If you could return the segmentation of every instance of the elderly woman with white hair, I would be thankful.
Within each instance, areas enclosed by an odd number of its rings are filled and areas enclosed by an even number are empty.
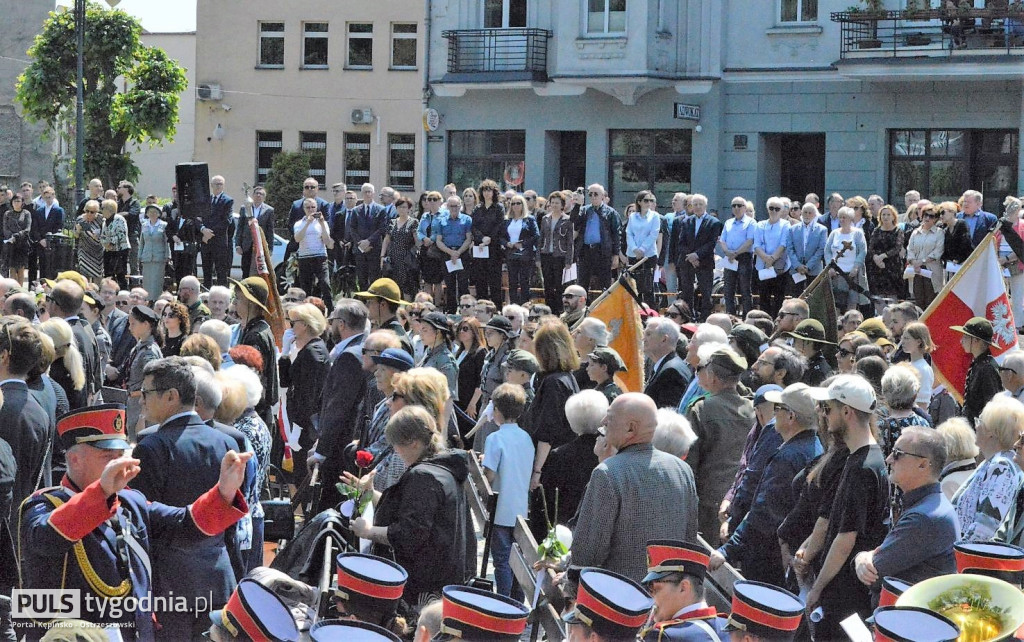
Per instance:
[[[903,429],[910,426],[931,427],[930,420],[915,411],[916,400],[920,389],[920,380],[917,371],[906,362],[889,367],[881,379],[881,388],[882,396],[889,410],[889,415],[878,419],[878,426],[880,434],[880,444],[886,456],[890,454]]]
[[[952,499],[956,492],[971,475],[977,467],[977,458],[979,450],[975,442],[975,434],[967,420],[961,417],[954,417],[938,425],[936,429],[938,433],[942,435],[946,443],[947,462],[940,474],[939,481],[942,490],[947,499]]]
[[[542,472],[540,480],[550,513],[549,517],[554,524],[556,505],[558,522],[564,523],[574,516],[585,491],[592,472],[599,462],[593,450],[610,403],[603,394],[595,390],[584,390],[569,397],[565,405],[565,415],[575,436],[572,440],[552,450],[549,455]]]
[[[1024,481],[1024,473],[1015,460],[1014,446],[1020,437],[1020,426],[1024,425],[1024,405],[1013,399],[997,396],[985,406],[976,422],[976,442],[984,459],[975,471],[964,483],[951,500],[957,513],[961,529],[961,539],[968,541],[987,541],[996,539],[999,531],[1013,525],[1017,520],[1017,495]]]
[[[611,336],[604,322],[594,317],[586,317],[579,322],[572,334],[576,351],[581,361],[580,367],[573,373],[581,390],[591,388],[595,385],[587,373],[588,355],[597,347],[607,346]]]
[[[662,408],[657,410],[657,424],[652,444],[654,448],[685,460],[693,443],[697,440],[697,436],[694,432],[688,419],[673,409]]]
[[[1015,234],[1019,239],[1024,240],[1024,223],[1021,219],[1022,207],[1022,201],[1014,196],[1007,196],[1004,201],[1004,222],[995,233],[995,240],[997,244],[999,260],[1002,265],[1009,273],[1009,279],[1011,306],[1015,321],[1019,325],[1024,324],[1024,264],[1023,257],[1017,255],[1013,250],[1012,245],[1019,245],[1018,239],[1008,238]]]
[[[867,284],[865,266],[867,246],[863,230],[854,226],[854,210],[848,207],[841,207],[838,212],[840,227],[834,230],[828,236],[825,247],[825,263],[829,266],[835,260],[837,269],[847,275],[856,283],[866,290]],[[844,311],[858,306],[861,302],[861,295],[849,287],[846,279],[839,275],[835,269],[831,269],[832,281],[836,304]]]

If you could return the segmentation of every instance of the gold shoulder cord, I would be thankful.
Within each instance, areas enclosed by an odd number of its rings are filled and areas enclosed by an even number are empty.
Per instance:
[[[91,589],[96,593],[106,598],[123,597],[131,590],[131,583],[129,579],[125,579],[118,586],[110,586],[101,579],[92,566],[88,558],[83,542],[79,540],[73,544],[74,554],[84,578]],[[56,508],[65,503],[60,499],[51,495],[44,495]],[[62,578],[62,589],[65,580]],[[65,572],[66,570],[66,557],[65,559]]]
[[[24,587],[23,578],[21,572],[21,529],[23,510],[24,504],[31,498],[26,498],[22,503],[19,512],[17,544],[19,587]],[[62,568],[61,582],[59,589],[63,590],[66,583],[66,576],[68,560],[68,554],[65,552]],[[33,622],[37,624],[46,624],[55,621],[54,619],[44,620],[38,620],[34,618],[28,618]],[[52,502],[61,501],[48,495],[46,497]]]

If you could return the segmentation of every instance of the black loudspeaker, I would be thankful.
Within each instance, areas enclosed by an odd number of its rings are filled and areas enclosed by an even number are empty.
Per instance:
[[[182,163],[176,165],[176,180],[180,213],[188,218],[205,218],[210,214],[211,200],[209,184],[210,177],[208,163]]]

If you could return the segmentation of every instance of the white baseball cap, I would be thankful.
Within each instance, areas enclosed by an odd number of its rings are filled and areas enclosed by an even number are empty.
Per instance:
[[[827,388],[810,388],[808,392],[813,400],[820,401],[836,400],[863,412],[871,412],[875,410],[876,400],[874,390],[869,382],[861,376],[855,375],[840,375],[835,378]]]
[[[812,389],[805,384],[799,382],[792,384],[783,390],[775,390],[767,392],[764,396],[766,401],[783,404],[800,415],[808,416],[813,414],[814,410],[814,401],[808,392]]]

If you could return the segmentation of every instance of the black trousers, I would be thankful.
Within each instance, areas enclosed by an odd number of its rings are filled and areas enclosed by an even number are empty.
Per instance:
[[[37,281],[43,278],[54,278],[55,274],[50,274],[50,250],[41,247],[38,242],[34,242],[29,252],[27,270],[27,277],[29,281]]]
[[[521,305],[530,300],[530,289],[531,279],[535,263],[532,257],[524,258],[510,258],[507,263],[509,286],[509,300],[511,304]]]
[[[565,257],[541,254],[541,263],[545,303],[550,307],[554,315],[559,315],[564,311],[561,296],[564,289],[562,282],[562,272],[565,267]]]
[[[446,291],[445,306],[444,306],[446,314],[456,314],[459,297],[468,293],[469,289],[469,271],[465,269],[454,271],[445,274],[444,281]]]
[[[611,257],[603,255],[600,244],[582,245],[578,259],[578,270],[579,284],[589,291],[592,289],[604,292],[611,284]]]
[[[637,293],[642,301],[652,308],[656,307],[654,292],[654,283],[653,278],[655,267],[655,261],[652,259],[647,261],[640,267],[633,271],[632,275],[636,283]],[[629,260],[629,265],[633,266],[642,259],[633,258]]]
[[[331,291],[327,257],[315,257],[299,258],[298,262],[300,287],[309,295],[320,296],[323,300],[328,310],[333,310],[333,303]]]
[[[473,258],[469,264],[464,256],[463,260],[471,276],[472,285],[476,288],[476,298],[489,300],[495,303],[500,311],[504,300],[501,284],[502,272],[502,263],[499,257],[490,257],[485,259]],[[494,254],[494,246],[491,246],[491,253]]]
[[[195,253],[183,251],[174,251],[172,254],[172,260],[174,264],[174,287],[176,288],[181,279],[187,276],[196,274],[196,257]]]
[[[775,319],[780,309],[785,296],[787,283],[792,281],[788,271],[779,273],[775,278],[762,281],[758,279],[758,291],[760,302],[760,309],[768,313]]]
[[[724,270],[724,295],[726,312],[732,316],[736,311],[736,295],[738,286],[744,317],[753,309],[751,287],[752,263],[752,254],[745,253],[737,256],[738,270]]]
[[[251,265],[253,253],[251,249],[241,253],[241,272],[242,278],[245,278],[255,273],[255,272]]]
[[[358,287],[364,291],[368,289],[373,282],[380,277],[380,255],[379,248],[371,248],[371,251],[366,253],[361,252],[356,249],[353,252],[354,263],[356,268],[356,275],[358,282]],[[357,245],[354,241],[353,246]]]
[[[127,270],[128,250],[122,250],[120,251],[104,251],[103,257],[104,269],[104,277],[113,278],[118,282],[120,289],[124,290],[128,289]]]
[[[696,320],[703,321],[710,314],[712,309],[713,265],[702,265],[698,268],[694,268],[689,262],[682,259],[677,265],[679,297],[688,303],[695,314]],[[694,284],[695,279],[702,295],[699,311],[695,304]]]

